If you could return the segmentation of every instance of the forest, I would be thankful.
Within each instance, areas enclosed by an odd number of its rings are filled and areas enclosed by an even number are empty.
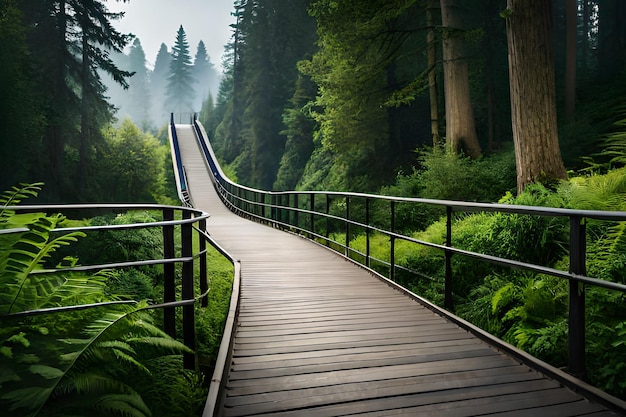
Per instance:
[[[166,132],[169,112],[186,117],[196,111],[227,174],[241,184],[267,190],[338,190],[403,196],[602,210],[626,211],[626,4],[620,0],[243,0],[233,1],[234,26],[222,60],[223,74],[218,74],[201,42],[193,58],[182,24],[169,48],[164,42],[152,69],[148,68],[140,40],[116,31],[112,23],[124,16],[107,12],[105,0],[0,0],[0,191],[20,184],[46,182],[31,198],[37,202],[153,202],[174,204],[176,197]],[[509,342],[559,367],[565,363],[566,284],[537,274],[521,273],[508,276],[473,265],[454,265],[466,280],[454,312]],[[567,270],[562,239],[567,225],[529,221],[524,218],[477,214],[459,220],[456,226],[463,247]],[[610,393],[626,399],[626,312],[623,296],[592,290],[588,299],[589,381]],[[590,226],[588,275],[626,284],[626,229],[622,223]],[[441,242],[445,226],[436,213],[407,213],[404,230],[428,241]],[[437,276],[440,261],[428,250],[405,249],[402,261]],[[438,289],[416,281],[406,285],[438,303]],[[363,237],[355,236],[351,246],[358,247]],[[143,408],[131,415],[151,415]],[[18,337],[9,344],[26,343]]]

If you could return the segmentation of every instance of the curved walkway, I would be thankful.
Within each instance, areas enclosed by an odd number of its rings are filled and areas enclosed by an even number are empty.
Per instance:
[[[602,416],[615,415],[599,404],[591,402],[555,381],[507,356],[370,273],[326,249],[299,237],[238,217],[227,210],[218,198],[211,182],[191,126],[177,125],[177,131],[190,193],[194,206],[210,213],[207,223],[208,232],[241,263],[241,298],[232,360],[221,411],[223,416],[381,416],[404,415],[445,416],[505,415],[510,416]]]

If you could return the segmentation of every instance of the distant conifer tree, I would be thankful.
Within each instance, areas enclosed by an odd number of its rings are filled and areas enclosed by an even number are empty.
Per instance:
[[[194,81],[192,73],[192,63],[186,34],[182,25],[178,29],[175,43],[172,49],[172,59],[170,63],[170,72],[166,91],[167,101],[165,105],[169,112],[180,113],[194,112],[193,105],[195,94],[193,85]]]

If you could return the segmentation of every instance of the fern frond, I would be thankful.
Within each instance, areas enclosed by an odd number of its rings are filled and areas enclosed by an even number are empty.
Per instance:
[[[622,253],[626,252],[626,222],[620,222],[615,225],[610,227],[608,231],[606,236],[610,243],[608,248],[610,253]]]
[[[5,309],[2,313],[9,314],[17,310],[22,311],[28,309],[42,308],[42,303],[50,299],[50,295],[54,293],[56,289],[65,284],[66,280],[58,275],[52,274],[36,277],[31,274],[36,270],[42,268],[44,260],[60,247],[65,246],[77,241],[79,237],[85,236],[83,232],[74,232],[49,240],[51,230],[66,218],[60,214],[52,216],[40,218],[30,226],[30,231],[22,234],[18,240],[9,251],[0,268],[0,283],[5,294],[10,294],[11,300],[6,305]],[[44,295],[43,301],[38,295]]]
[[[94,405],[97,410],[109,414],[120,415],[124,417],[149,417],[152,415],[150,410],[143,401],[140,396],[125,394],[114,394],[100,397]]]
[[[2,224],[7,223],[9,218],[14,215],[14,211],[7,208],[9,206],[13,206],[18,204],[24,199],[37,196],[43,185],[42,181],[37,183],[27,184],[20,184],[20,187],[13,186],[11,190],[3,192],[0,196],[0,228],[2,228]]]
[[[167,352],[174,354],[187,353],[193,353],[193,351],[185,345],[175,339],[162,337],[139,337],[137,338],[126,339],[128,343],[133,344],[155,347]]]
[[[52,393],[53,388],[30,387],[26,388],[22,388],[9,391],[0,396],[0,399],[9,402],[9,411],[15,411],[19,409],[31,409],[34,404],[44,404]]]

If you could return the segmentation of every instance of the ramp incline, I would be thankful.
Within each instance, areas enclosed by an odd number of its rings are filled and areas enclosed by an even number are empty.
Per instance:
[[[607,416],[615,414],[499,351],[364,269],[328,250],[297,236],[241,218],[230,212],[218,198],[191,125],[176,125],[179,143],[193,205],[211,215],[207,222],[208,232],[242,264],[241,298],[231,365],[220,411],[223,416],[380,416],[403,415],[453,416],[501,415],[514,416]]]

